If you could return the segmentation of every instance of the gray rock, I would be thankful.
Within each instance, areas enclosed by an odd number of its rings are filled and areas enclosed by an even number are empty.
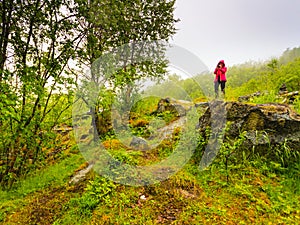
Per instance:
[[[207,102],[199,102],[201,103],[196,103],[195,106],[196,108],[200,107],[201,108],[205,108],[209,107],[209,103]]]
[[[243,149],[251,151],[254,146],[257,151],[262,152],[267,148],[271,149],[281,144],[285,143],[292,149],[300,152],[300,116],[292,110],[289,106],[281,104],[260,104],[256,105],[237,102],[215,102],[210,104],[210,106],[206,111],[203,116],[200,116],[198,128],[201,136],[208,138],[206,134],[207,127],[211,129],[211,135],[218,132],[218,130],[223,130],[226,124],[226,130],[225,135],[228,139],[235,140],[243,131],[245,135],[245,139]]]
[[[132,147],[137,150],[149,150],[150,148],[150,147],[145,139],[142,139],[144,138],[134,136],[130,143],[130,147]]]
[[[171,111],[169,112],[174,113],[179,117],[185,116],[187,113],[194,105],[192,102],[182,100],[178,100],[170,98],[164,98],[166,99],[161,99],[158,104],[157,109],[155,112],[156,113],[162,113],[166,111]]]
[[[262,94],[262,93],[258,91],[259,92],[256,92],[252,94],[244,96],[240,96],[238,99],[239,102],[243,102],[248,101],[253,98],[256,97],[263,95]]]
[[[76,184],[80,182],[81,182],[86,179],[87,174],[91,171],[94,165],[95,164],[89,164],[88,167],[85,168],[79,171],[73,176],[69,182],[69,184]]]

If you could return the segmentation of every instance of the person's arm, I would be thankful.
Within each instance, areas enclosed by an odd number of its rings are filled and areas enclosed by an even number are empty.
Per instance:
[[[218,68],[216,66],[214,73],[215,74],[217,74]]]
[[[227,71],[227,67],[223,67],[220,69],[222,73],[226,73]]]

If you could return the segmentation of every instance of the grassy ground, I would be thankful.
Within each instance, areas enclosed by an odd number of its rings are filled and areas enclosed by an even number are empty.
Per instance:
[[[294,162],[284,166],[278,163],[254,155],[250,160],[235,161],[226,165],[223,155],[227,152],[226,146],[222,148],[218,158],[204,171],[198,170],[197,156],[193,157],[180,171],[163,182],[141,187],[128,186],[115,183],[93,172],[89,173],[85,180],[76,184],[69,183],[72,176],[78,171],[85,168],[87,164],[73,141],[69,148],[57,159],[42,170],[35,172],[20,180],[12,190],[0,190],[0,224],[36,224],[43,225],[54,224],[58,225],[89,224],[137,224],[263,224],[300,224],[300,160]],[[129,164],[142,165],[159,161],[171,154],[178,140],[179,129],[173,133],[173,139],[163,141],[158,147],[146,153],[141,154],[137,151],[132,151],[112,137],[107,138],[103,143],[114,157]],[[147,122],[140,124],[147,124],[151,118],[145,114],[142,118],[137,118],[131,122],[137,134],[148,135],[148,131],[145,126],[134,126],[138,120]],[[173,121],[170,114],[161,116],[168,122]],[[139,109],[139,113],[148,110]]]
[[[76,185],[69,184],[70,177],[78,170],[85,166],[84,160],[80,154],[75,151],[68,154],[55,164],[24,179],[11,191],[1,191],[0,224],[297,224],[300,220],[300,166],[300,162],[291,165],[287,168],[282,168],[280,164],[270,163],[265,160],[260,159],[244,162],[234,166],[229,170],[225,168],[221,158],[216,160],[209,168],[201,172],[192,160],[179,172],[167,180],[157,184],[141,187],[134,187],[117,184],[91,172],[86,180]]]

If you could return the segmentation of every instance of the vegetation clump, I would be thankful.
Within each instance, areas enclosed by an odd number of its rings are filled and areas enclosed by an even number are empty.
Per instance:
[[[0,224],[60,224],[230,224],[296,224],[300,219],[300,137],[300,96],[296,93],[300,92],[300,48],[288,49],[278,58],[263,62],[248,62],[228,67],[226,96],[222,99],[214,99],[212,73],[203,73],[191,78],[183,79],[175,74],[165,77],[168,63],[164,56],[165,45],[157,40],[168,41],[175,32],[174,1],[116,1],[104,0],[84,1],[11,1],[1,1],[1,10],[0,68]],[[178,156],[172,165],[165,166],[154,175],[163,175],[177,167],[181,159],[186,159],[184,166],[174,174],[160,182],[151,183],[153,177],[148,178],[144,186],[132,186],[120,184],[90,169],[79,182],[70,182],[76,174],[95,166],[95,160],[86,161],[78,144],[92,145],[100,142],[108,155],[115,159],[106,169],[118,178],[128,181],[132,177],[125,177],[126,171],[116,170],[121,164],[136,168],[158,164],[174,155]],[[185,123],[194,106],[197,124]],[[160,84],[144,87],[138,86],[145,78]],[[209,145],[217,148],[217,152],[205,151]],[[111,50],[122,54],[112,54],[115,58],[106,58]],[[188,148],[193,148],[193,156],[184,154]],[[209,159],[207,164],[200,164],[205,157]],[[82,73],[87,66],[91,68],[90,72]],[[104,64],[113,65],[111,71]],[[187,127],[196,132],[187,132]],[[127,54],[128,48],[133,51]],[[122,133],[121,128],[127,131]]]

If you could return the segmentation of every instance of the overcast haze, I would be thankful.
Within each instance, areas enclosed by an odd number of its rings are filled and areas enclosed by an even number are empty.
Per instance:
[[[300,0],[176,0],[175,17],[181,20],[176,26],[178,29],[177,33],[173,38],[172,43],[187,49],[199,57],[211,72],[220,59],[224,59],[227,65],[230,66],[243,63],[247,61],[256,61],[267,60],[273,57],[280,56],[282,52],[288,48],[298,47],[300,44]]]

